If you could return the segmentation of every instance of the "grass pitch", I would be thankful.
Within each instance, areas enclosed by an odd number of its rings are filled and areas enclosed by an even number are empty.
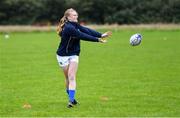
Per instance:
[[[65,92],[64,81],[64,76],[57,63],[55,53],[59,43],[59,39],[55,32],[40,32],[18,33],[11,33],[9,38],[5,39],[3,34],[0,35],[0,116],[13,116],[17,117],[24,116],[75,116],[79,117],[84,116],[94,117],[103,116],[113,117],[124,116],[146,116],[150,117],[157,116],[163,117],[164,116],[180,116],[180,45],[180,30],[113,30],[113,35],[106,44],[81,41],[81,51],[79,67],[77,77],[77,92],[76,97],[80,104],[80,105],[72,109],[67,109],[67,96]],[[129,45],[129,39],[131,35],[138,32],[142,34],[143,38],[142,43],[138,46],[133,47]]]

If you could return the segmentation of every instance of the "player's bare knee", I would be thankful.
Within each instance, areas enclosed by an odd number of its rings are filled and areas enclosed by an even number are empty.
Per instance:
[[[68,78],[75,78],[75,74],[73,73],[68,73]]]
[[[75,76],[73,75],[69,75],[68,78],[70,82],[73,81],[75,81]]]

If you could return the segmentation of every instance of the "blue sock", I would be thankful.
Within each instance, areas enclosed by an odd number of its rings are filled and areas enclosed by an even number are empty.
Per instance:
[[[69,101],[72,102],[74,101],[75,91],[76,90],[69,90]]]

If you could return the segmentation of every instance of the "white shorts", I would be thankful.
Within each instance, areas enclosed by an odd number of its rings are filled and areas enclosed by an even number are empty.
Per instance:
[[[59,66],[63,68],[69,65],[70,62],[77,62],[78,64],[79,60],[79,56],[75,55],[71,56],[62,56],[56,55]]]

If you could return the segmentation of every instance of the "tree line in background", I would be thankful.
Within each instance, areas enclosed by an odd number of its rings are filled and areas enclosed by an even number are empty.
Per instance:
[[[86,23],[101,24],[106,24],[104,23],[113,24],[115,23],[120,24],[129,24],[152,23],[180,23],[180,0],[0,0],[0,25],[12,25],[16,24],[20,25],[31,24],[29,25],[47,23],[56,24],[63,15],[64,11],[68,8],[72,8],[76,9],[79,14],[79,20]]]

